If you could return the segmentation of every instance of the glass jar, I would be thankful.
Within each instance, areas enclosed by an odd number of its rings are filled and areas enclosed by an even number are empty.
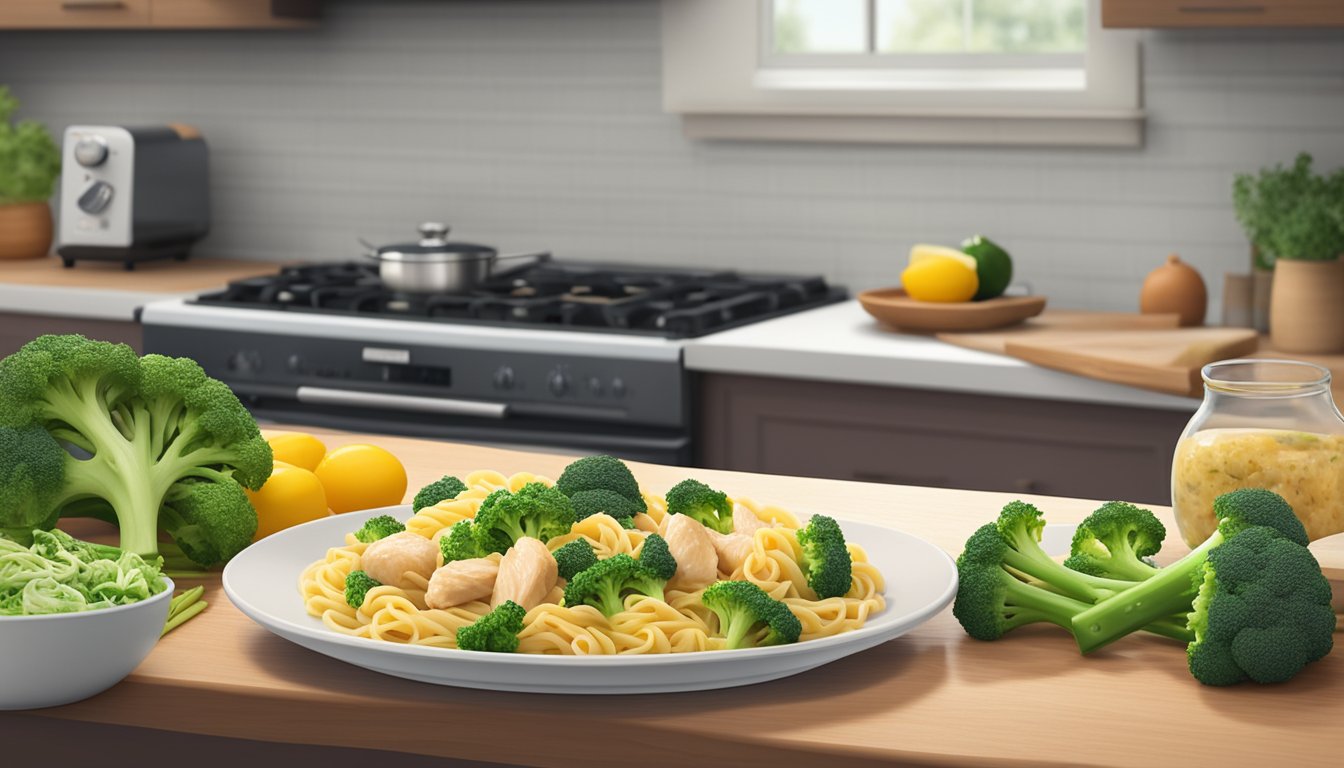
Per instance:
[[[1172,465],[1172,501],[1174,514],[1183,539],[1192,547],[1204,541],[1217,527],[1212,508],[1214,499],[1225,492],[1249,487],[1270,489],[1284,497],[1292,506],[1312,540],[1340,532],[1344,503],[1344,418],[1332,399],[1329,370],[1313,364],[1290,360],[1244,359],[1218,362],[1202,368],[1206,396],[1178,441]]]

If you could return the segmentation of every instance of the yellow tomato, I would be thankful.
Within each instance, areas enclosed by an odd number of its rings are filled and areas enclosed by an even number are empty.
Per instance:
[[[304,433],[282,433],[269,438],[268,442],[272,449],[275,461],[284,462],[309,471],[314,471],[326,454],[326,447],[322,442],[312,435]]]
[[[253,540],[258,540],[289,527],[330,515],[324,487],[315,474],[306,469],[283,462],[277,461],[269,478],[259,491],[245,491],[258,515],[258,528]]]
[[[329,453],[316,468],[315,473],[326,489],[328,503],[335,514],[400,504],[407,488],[407,477],[404,467],[394,455],[377,445],[355,444],[341,447]]]

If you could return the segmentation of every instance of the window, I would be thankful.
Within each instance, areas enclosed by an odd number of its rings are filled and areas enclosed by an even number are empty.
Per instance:
[[[664,0],[664,100],[668,110],[683,113],[687,133],[693,137],[958,143],[1138,145],[1142,138],[1137,37],[1131,32],[1100,29],[1098,0]]]

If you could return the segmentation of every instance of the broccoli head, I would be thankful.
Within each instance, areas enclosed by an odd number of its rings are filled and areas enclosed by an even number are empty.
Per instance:
[[[570,581],[574,576],[595,564],[597,559],[592,546],[587,539],[579,538],[554,550],[552,554],[557,563],[559,576]]]
[[[667,510],[669,514],[685,514],[705,526],[720,533],[726,534],[733,532],[732,505],[725,493],[713,489],[698,480],[687,479],[672,487],[666,494]]]
[[[597,562],[570,579],[564,590],[564,604],[569,607],[586,604],[596,608],[605,615],[610,616],[624,609],[623,595],[631,589],[630,582],[642,574],[637,561],[628,555],[622,553]]]
[[[370,543],[405,530],[405,525],[390,515],[380,515],[369,519],[354,535],[357,540],[364,543]]]
[[[832,518],[822,515],[814,515],[805,527],[797,531],[797,539],[802,548],[803,557],[800,563],[810,587],[821,599],[842,596],[850,590],[852,578],[852,559],[838,523]]]
[[[502,490],[494,492],[481,503],[476,515],[473,530],[482,549],[488,552],[506,552],[518,538],[529,537],[545,542],[554,537],[568,533],[574,524],[574,511],[569,498],[559,491],[540,482],[532,482],[525,485],[515,493]]]
[[[482,549],[477,536],[475,535],[473,523],[469,520],[463,520],[454,524],[447,533],[439,537],[439,544],[444,564],[459,560],[473,559],[486,556],[489,552]]]
[[[797,642],[802,632],[802,624],[785,603],[772,598],[756,584],[746,581],[720,581],[706,588],[702,595],[702,603],[718,616],[720,633],[726,638],[729,649],[787,644]]]
[[[468,488],[461,480],[454,476],[446,476],[421,488],[415,495],[412,505],[414,513],[424,508],[433,506],[443,501],[454,499]]]
[[[518,634],[522,631],[526,612],[521,606],[512,601],[505,601],[470,625],[459,628],[456,633],[456,643],[460,650],[508,653],[516,652],[519,644]]]
[[[254,419],[224,384],[211,378],[192,360],[154,355],[138,357],[130,347],[71,335],[39,337],[0,362],[0,529],[16,530],[35,522],[47,528],[62,516],[95,516],[118,524],[122,548],[145,556],[157,553],[159,530],[166,532],[186,555],[202,566],[227,560],[251,542],[257,517],[241,488],[259,489],[273,469],[270,447],[261,436]]]
[[[348,574],[345,581],[345,601],[351,607],[358,610],[363,604],[369,591],[375,587],[382,586],[381,582],[374,579],[362,570],[355,570]]]
[[[1071,569],[1096,576],[1135,581],[1145,580],[1157,572],[1157,568],[1147,560],[1159,552],[1166,534],[1165,526],[1151,511],[1124,502],[1112,501],[1102,505],[1079,525],[1072,540],[1071,554],[1064,564]]]
[[[576,521],[598,514],[605,514],[620,521],[631,518],[642,509],[633,502],[618,493],[605,489],[593,489],[575,493],[570,498],[574,509]]]
[[[604,455],[599,455],[581,458],[573,462],[565,468],[556,483],[556,488],[567,496],[572,497],[583,491],[603,489],[616,493],[633,503],[637,512],[646,511],[646,505],[637,482],[628,467],[618,459]]]
[[[1074,616],[1071,622],[1075,636],[1083,653],[1091,652],[1132,632],[1158,617],[1178,613],[1190,613],[1195,595],[1195,587],[1206,582],[1204,564],[1212,553],[1246,531],[1261,527],[1272,529],[1284,540],[1304,548],[1308,542],[1304,527],[1285,500],[1270,491],[1262,489],[1241,489],[1219,496],[1214,503],[1214,513],[1219,522],[1218,527],[1208,539],[1179,561],[1159,570],[1152,576]],[[1269,621],[1274,614],[1266,614],[1264,620]]]
[[[671,552],[665,539],[657,533],[647,536],[640,551],[639,562],[642,567],[652,575],[665,581],[669,580],[675,575],[677,568],[677,563]]]

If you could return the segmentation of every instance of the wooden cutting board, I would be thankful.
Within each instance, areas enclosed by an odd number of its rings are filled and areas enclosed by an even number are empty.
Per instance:
[[[1193,396],[1202,392],[1200,369],[1210,362],[1247,355],[1255,351],[1259,341],[1257,332],[1250,329],[1216,328],[1168,329],[1110,331],[1066,330],[1041,332],[1006,341],[1004,348],[1006,354],[1041,366],[1103,380],[1176,395]]]
[[[1047,310],[1040,315],[1013,327],[981,332],[949,332],[935,334],[939,340],[962,347],[1005,355],[1005,346],[1010,340],[1017,341],[1033,338],[1038,334],[1048,331],[1081,330],[1113,330],[1172,329],[1179,327],[1179,316],[1175,314],[1148,314],[1109,312],[1094,312],[1078,310]]]

